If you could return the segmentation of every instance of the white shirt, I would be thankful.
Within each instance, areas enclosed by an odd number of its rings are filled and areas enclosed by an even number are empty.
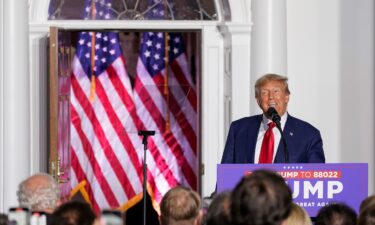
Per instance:
[[[273,121],[269,119],[263,114],[262,122],[261,122],[256,144],[254,159],[254,164],[258,164],[262,144],[264,136],[268,128],[268,123],[272,122]],[[280,142],[281,136],[280,132],[278,130],[276,126],[272,129],[274,136],[274,144],[273,161],[274,161],[277,151]],[[281,118],[280,122],[282,130],[284,130],[285,125],[287,118],[287,113],[284,113],[284,114]]]

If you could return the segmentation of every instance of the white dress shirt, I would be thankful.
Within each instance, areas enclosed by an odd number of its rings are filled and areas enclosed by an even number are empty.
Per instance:
[[[258,165],[260,154],[261,148],[264,136],[268,128],[268,123],[272,122],[273,121],[269,119],[263,114],[262,120],[257,138],[256,146],[255,150],[254,163]],[[274,145],[273,160],[271,161],[274,161],[277,151],[280,142],[281,136],[280,132],[278,130],[276,126],[272,129],[274,136]],[[282,130],[284,130],[285,125],[287,118],[287,113],[284,113],[284,114],[281,118],[280,122]]]

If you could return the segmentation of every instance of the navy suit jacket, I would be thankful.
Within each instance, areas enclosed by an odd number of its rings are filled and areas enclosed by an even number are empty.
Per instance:
[[[324,163],[325,159],[322,140],[319,130],[308,123],[288,115],[286,123],[283,131],[289,151],[289,163]],[[233,122],[230,127],[221,163],[254,163],[254,158],[257,138],[262,120],[262,115],[255,115],[257,116],[246,117]],[[284,154],[284,149],[282,141],[281,139],[275,156],[274,163],[285,163]]]

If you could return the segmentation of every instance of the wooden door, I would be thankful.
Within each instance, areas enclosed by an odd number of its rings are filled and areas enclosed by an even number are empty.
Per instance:
[[[49,173],[59,182],[63,200],[68,198],[70,193],[70,185],[69,181],[70,175],[70,158],[69,141],[70,131],[69,127],[70,123],[70,114],[69,105],[71,62],[73,54],[72,51],[73,49],[71,43],[71,33],[57,28],[58,27],[50,27],[49,52],[49,106]]]

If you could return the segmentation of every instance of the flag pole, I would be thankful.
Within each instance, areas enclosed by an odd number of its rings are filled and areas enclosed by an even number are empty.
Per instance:
[[[164,89],[164,93],[166,97],[167,107],[166,112],[167,110],[166,117],[166,129],[165,129],[167,133],[170,132],[170,122],[169,103],[169,99],[170,95],[169,90],[169,78],[168,74],[169,62],[169,49],[168,36],[168,32],[165,32],[165,72]]]
[[[92,31],[91,42],[91,83],[90,94],[89,98],[90,102],[93,102],[95,97],[96,84],[95,81],[95,74],[94,70],[95,64],[95,46],[96,44],[95,33],[96,32]],[[95,0],[92,0],[92,7],[91,5],[92,11],[92,19],[95,20],[96,18],[96,9]]]

